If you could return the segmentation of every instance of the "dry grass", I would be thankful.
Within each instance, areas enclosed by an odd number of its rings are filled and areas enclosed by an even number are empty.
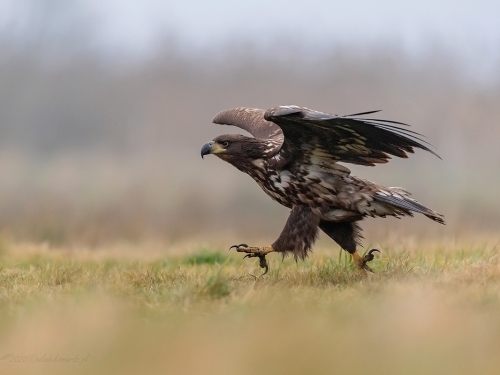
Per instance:
[[[500,368],[500,259],[497,246],[449,243],[417,244],[408,242],[403,246],[389,245],[373,265],[377,273],[366,279],[359,276],[344,259],[320,249],[305,263],[279,262],[276,257],[271,260],[272,269],[267,277],[255,278],[248,272],[260,272],[253,261],[242,261],[240,256],[206,250],[194,250],[186,256],[102,249],[93,251],[54,250],[42,246],[3,244],[0,262],[0,368],[2,373],[31,374],[103,373],[234,374],[276,373],[299,374],[333,373],[352,374],[444,374],[498,373]],[[35,362],[44,358],[53,362]]]

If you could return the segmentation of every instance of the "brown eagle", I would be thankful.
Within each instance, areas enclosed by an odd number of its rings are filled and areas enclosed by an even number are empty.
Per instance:
[[[444,224],[443,216],[410,198],[410,193],[400,187],[385,187],[351,175],[349,169],[338,162],[369,166],[388,162],[390,155],[405,158],[417,147],[440,157],[427,147],[418,133],[401,127],[407,125],[399,122],[359,117],[377,112],[373,111],[341,116],[333,115],[293,105],[272,108],[268,110],[249,108],[235,108],[219,112],[212,121],[217,124],[234,125],[249,132],[254,138],[235,134],[221,135],[202,146],[201,155],[213,154],[251,176],[272,199],[291,209],[290,215],[280,236],[271,246],[253,247],[243,244],[232,246],[239,252],[246,253],[245,257],[258,257],[265,274],[268,270],[266,255],[272,252],[279,252],[284,256],[291,253],[297,259],[304,259],[311,249],[320,229],[352,255],[356,265],[361,272],[371,271],[366,263],[374,258],[373,249],[363,256],[359,255],[356,248],[362,237],[358,222],[365,217],[413,216],[413,212],[420,213],[439,223]]]

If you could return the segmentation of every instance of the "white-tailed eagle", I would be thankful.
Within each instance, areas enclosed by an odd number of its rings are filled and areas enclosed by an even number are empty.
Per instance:
[[[426,150],[437,156],[415,132],[400,126],[407,125],[399,122],[359,117],[378,111],[367,112],[343,116],[332,115],[296,106],[278,106],[268,110],[248,108],[236,108],[219,112],[212,121],[217,124],[233,125],[250,132],[254,137],[233,134],[220,136],[202,146],[201,155],[213,154],[251,176],[271,198],[291,209],[291,213],[280,236],[271,246],[253,247],[243,244],[234,246],[238,252],[246,253],[246,257],[258,257],[262,268],[268,271],[266,255],[271,252],[294,255],[295,259],[304,259],[310,251],[320,229],[352,255],[357,266],[361,271],[370,270],[366,263],[373,259],[374,248],[364,256],[359,255],[356,248],[362,237],[358,222],[365,217],[413,216],[413,212],[420,213],[439,223],[444,224],[443,216],[410,198],[410,193],[399,187],[385,187],[351,175],[350,170],[338,162],[370,166],[380,163],[385,163],[393,156],[405,158],[416,148]]]

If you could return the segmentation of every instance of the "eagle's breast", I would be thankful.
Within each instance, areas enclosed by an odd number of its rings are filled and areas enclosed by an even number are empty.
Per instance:
[[[269,162],[264,159],[258,159],[253,162],[253,168],[248,173],[269,196],[283,205],[290,208],[296,205],[305,205],[323,211],[327,211],[332,207],[338,206],[337,189],[332,185],[332,181],[338,183],[339,176],[330,175],[326,178],[309,166],[304,166],[292,171],[288,169],[278,169],[273,166],[276,161]]]

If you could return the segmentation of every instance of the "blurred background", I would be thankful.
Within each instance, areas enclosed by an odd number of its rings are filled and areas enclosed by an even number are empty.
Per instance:
[[[382,109],[381,118],[409,123],[415,131],[425,134],[443,160],[419,150],[408,160],[396,160],[375,168],[349,166],[355,174],[389,186],[402,186],[413,192],[415,198],[446,216],[448,224],[445,228],[424,218],[367,220],[368,235],[380,238],[390,235],[455,236],[483,233],[496,235],[500,222],[500,21],[500,2],[428,0],[405,2],[393,0],[344,2],[313,0],[305,2],[246,0],[178,1],[84,0],[0,0],[0,231],[8,240],[43,242],[56,246],[83,245],[92,247],[114,242],[159,241],[166,244],[182,241],[218,241],[222,238],[260,238],[259,245],[278,236],[289,211],[266,196],[250,178],[214,157],[200,158],[200,146],[221,133],[238,131],[210,123],[218,111],[237,106],[268,108],[283,104],[296,104],[331,113],[345,114]]]

